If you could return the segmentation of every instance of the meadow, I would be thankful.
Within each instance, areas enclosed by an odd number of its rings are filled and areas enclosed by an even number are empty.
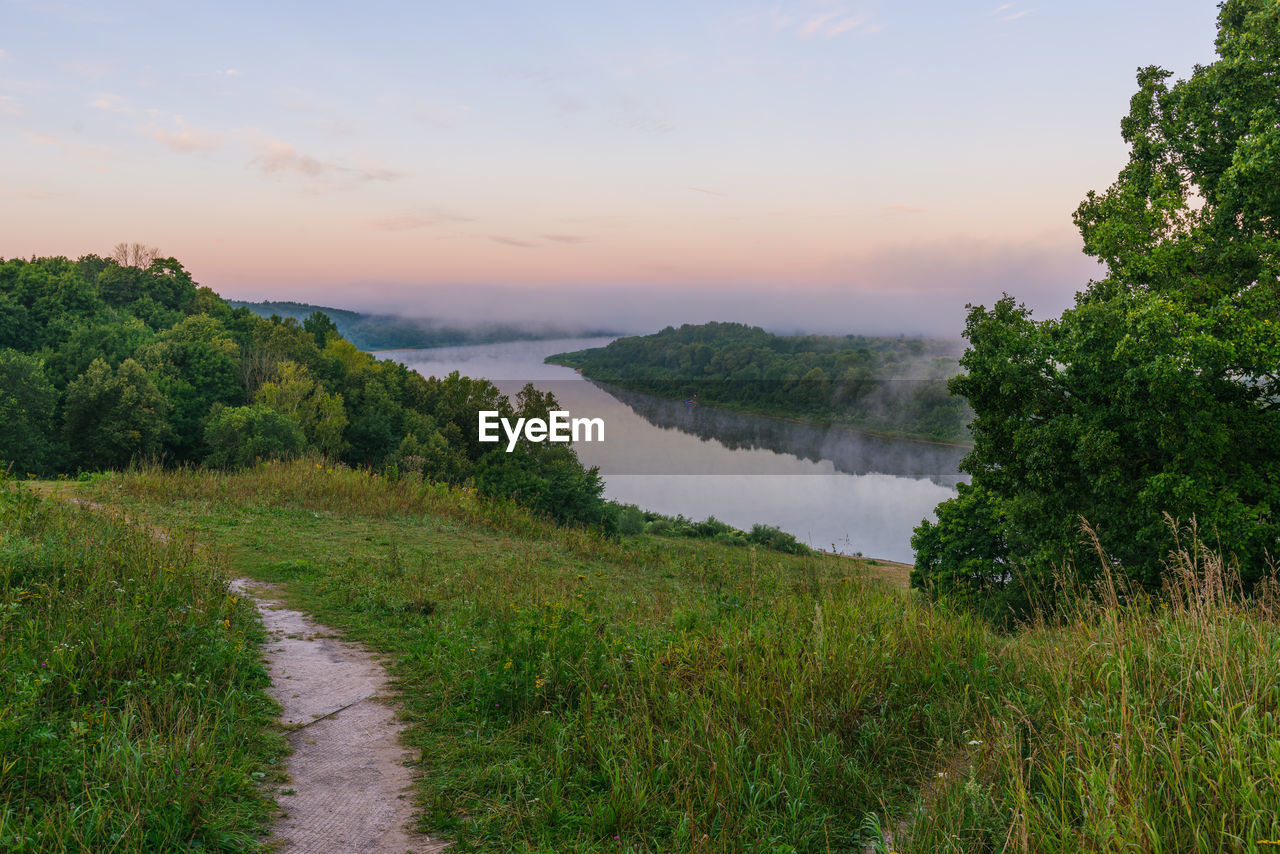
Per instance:
[[[89,508],[41,498],[23,485],[0,481],[0,708],[0,850],[8,852],[255,851],[274,810],[267,785],[276,778],[284,744],[273,724],[278,709],[264,691],[269,681],[257,654],[263,635],[252,605],[227,591],[225,568],[186,537],[157,538],[152,531]]]
[[[707,540],[603,535],[555,526],[505,502],[479,498],[466,490],[305,462],[263,465],[244,473],[145,470],[105,476],[68,490],[200,543],[230,571],[281,584],[292,603],[387,656],[418,760],[420,827],[453,840],[458,851],[702,852],[949,851],[1255,851],[1280,838],[1280,742],[1276,718],[1280,689],[1280,643],[1269,593],[1245,601],[1228,567],[1190,538],[1170,560],[1170,585],[1162,598],[1099,587],[1066,615],[1006,633],[889,583],[873,563],[820,554],[798,555]],[[9,585],[5,605],[23,620],[29,606]],[[134,533],[139,551],[175,548]],[[85,525],[85,512],[44,509]],[[253,794],[235,791],[227,801],[238,805]],[[197,643],[225,643],[216,632]],[[165,578],[162,560],[149,572]]]

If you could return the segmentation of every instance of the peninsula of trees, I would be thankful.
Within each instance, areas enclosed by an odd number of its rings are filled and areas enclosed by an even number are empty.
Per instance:
[[[963,399],[949,394],[946,381],[958,371],[953,342],[910,338],[882,338],[859,336],[780,336],[744,324],[715,322],[667,328],[653,335],[622,338],[602,348],[552,355],[546,361],[578,369],[587,377],[653,395],[742,411],[840,426],[900,437],[947,442],[966,442],[970,412]]]

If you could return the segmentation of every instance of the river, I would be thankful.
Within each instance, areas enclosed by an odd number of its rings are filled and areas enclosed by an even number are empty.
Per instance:
[[[584,338],[379,352],[378,357],[394,359],[426,375],[444,376],[455,369],[465,375],[487,378],[512,398],[527,381],[551,392],[572,417],[601,418],[605,426],[604,442],[579,442],[574,445],[584,465],[598,466],[609,498],[659,512],[699,520],[711,516],[745,530],[758,521],[779,527],[815,548],[911,562],[910,532],[939,502],[954,495],[963,448],[898,440],[671,401],[587,381],[574,370],[542,362],[550,354],[606,345],[611,338]]]

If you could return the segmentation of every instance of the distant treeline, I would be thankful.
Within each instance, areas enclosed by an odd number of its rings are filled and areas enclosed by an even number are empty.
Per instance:
[[[947,379],[959,371],[953,343],[926,339],[853,336],[781,336],[739,323],[713,323],[667,328],[653,335],[622,338],[602,348],[552,355],[547,361],[579,369],[587,377],[654,395],[751,412],[844,426],[903,437],[949,442],[965,442],[970,411],[964,400],[947,393]]]
[[[584,469],[569,446],[522,443],[513,454],[477,439],[477,411],[496,410],[504,417],[545,417],[556,401],[528,385],[513,404],[487,380],[462,377],[426,378],[394,361],[376,359],[342,336],[327,314],[315,311],[300,322],[295,316],[266,318],[227,303],[210,289],[198,286],[175,258],[155,258],[144,268],[89,254],[73,262],[65,257],[0,260],[0,473],[47,475],[122,468],[139,461],[236,469],[263,460],[311,455],[387,473],[415,472],[436,482],[472,483],[482,493],[509,497],[561,521],[615,525],[617,512],[601,498],[602,484],[595,470]]]
[[[341,335],[360,349],[368,351],[468,345],[520,340],[542,340],[554,338],[607,336],[615,333],[605,330],[572,330],[550,326],[525,326],[507,323],[486,323],[468,327],[450,326],[433,319],[371,314],[289,301],[246,302],[228,301],[232,307],[245,308],[262,317],[277,316],[301,321],[318,311],[329,317]]]

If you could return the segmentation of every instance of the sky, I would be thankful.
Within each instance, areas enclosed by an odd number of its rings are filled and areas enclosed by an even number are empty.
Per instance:
[[[1119,131],[1140,65],[1159,64],[1181,77],[1213,58],[1216,4],[1205,0],[986,0],[587,3],[583,2],[138,3],[0,0],[0,257],[107,254],[118,241],[152,244],[226,298],[287,300],[449,319],[557,321],[648,332],[669,323],[737,320],[782,330],[959,335],[968,303],[989,303],[1008,291],[1046,317],[1059,313],[1100,269],[1083,253],[1070,215],[1088,191],[1110,185],[1127,156]]]

